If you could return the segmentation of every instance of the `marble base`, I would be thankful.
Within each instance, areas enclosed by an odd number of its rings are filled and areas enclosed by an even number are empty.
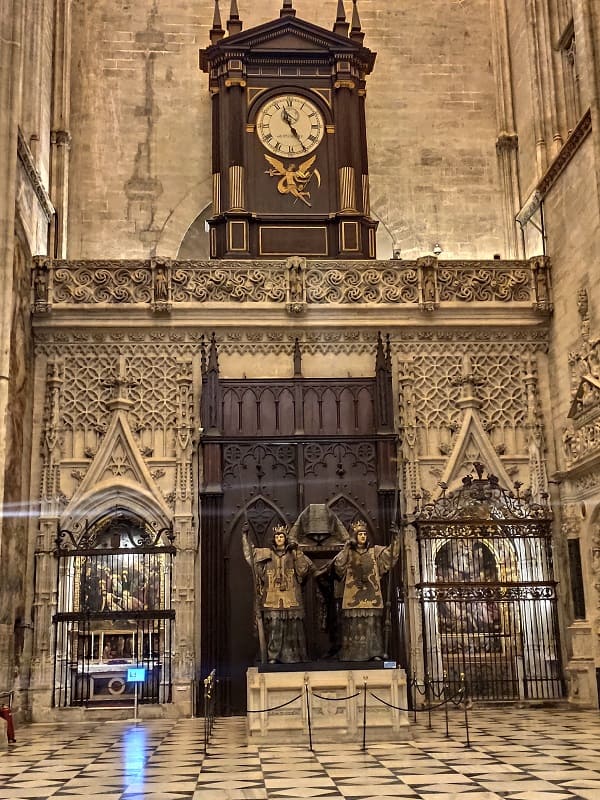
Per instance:
[[[384,705],[388,703],[403,709],[407,708],[406,675],[403,669],[374,668],[367,664],[359,668],[345,669],[306,669],[287,666],[279,671],[273,668],[263,671],[255,667],[247,671],[247,722],[249,741],[261,744],[309,741],[309,719],[313,742],[363,742],[363,720],[366,720],[366,741],[397,741],[409,738],[409,713]],[[366,711],[365,706],[365,684],[366,688]]]
[[[596,667],[595,662],[591,659],[573,659],[568,662],[566,671],[568,678],[569,692],[568,699],[571,704],[585,708],[592,708],[596,709],[600,707],[600,699],[598,696],[598,687],[596,675]]]

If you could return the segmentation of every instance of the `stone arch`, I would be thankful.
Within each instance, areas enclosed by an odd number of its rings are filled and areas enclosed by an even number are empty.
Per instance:
[[[194,185],[190,190],[170,212],[163,225],[159,241],[156,246],[156,256],[170,258],[176,258],[188,231],[205,211],[212,208],[212,177],[207,177]],[[199,216],[198,209],[204,209]]]
[[[108,515],[118,507],[121,511],[127,511],[159,529],[170,527],[172,520],[165,507],[161,507],[156,498],[150,491],[138,484],[122,481],[118,483],[110,483],[98,484],[90,491],[84,494],[66,509],[60,520],[60,528],[71,528],[85,521],[92,522]]]

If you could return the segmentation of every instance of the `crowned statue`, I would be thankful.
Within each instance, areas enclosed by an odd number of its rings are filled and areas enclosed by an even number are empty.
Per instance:
[[[258,625],[264,625],[264,629],[259,631],[259,637],[264,638],[262,658],[270,663],[294,663],[307,661],[307,649],[304,622],[304,607],[302,587],[314,568],[312,561],[299,549],[296,541],[289,538],[287,525],[277,525],[272,528],[272,542],[270,547],[256,547],[248,539],[249,528],[247,524],[242,528],[242,543],[245,557],[252,569],[255,580],[256,601],[258,605]]]
[[[392,569],[398,559],[400,551],[399,531],[395,525],[392,530],[392,541],[388,547],[370,544],[366,523],[360,519],[351,526],[352,535],[333,561],[333,573],[342,582],[341,623],[341,647],[338,658],[342,661],[355,661],[382,660],[385,654],[383,630],[384,602],[381,587],[381,577]]]

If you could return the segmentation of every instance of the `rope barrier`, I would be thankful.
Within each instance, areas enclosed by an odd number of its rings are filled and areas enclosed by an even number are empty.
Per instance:
[[[329,701],[344,701],[352,699],[356,697],[360,694],[360,691],[348,696],[339,698],[327,697],[320,695],[315,692],[311,690],[311,694],[319,699]]]
[[[306,711],[308,727],[309,745],[311,752],[313,748],[311,705],[310,700],[311,696],[323,701],[334,702],[346,702],[363,695],[362,714],[362,750],[366,750],[367,714],[367,692],[374,700],[391,709],[404,713],[414,712],[416,722],[417,712],[428,713],[429,717],[429,728],[431,728],[431,712],[443,707],[445,711],[446,736],[449,736],[449,727],[448,708],[451,702],[457,709],[462,703],[464,711],[466,735],[467,739],[466,746],[471,747],[468,712],[472,706],[469,700],[466,686],[464,680],[464,675],[461,674],[461,686],[452,696],[446,697],[441,702],[431,703],[417,710],[416,703],[413,708],[398,706],[383,699],[368,689],[366,680],[362,689],[343,697],[328,697],[311,690],[306,679],[304,689],[306,700]],[[411,688],[423,696],[430,694],[436,700],[448,693],[449,688],[446,673],[440,691],[436,691],[430,678],[426,674],[422,691],[415,676],[408,684],[407,689]],[[246,713],[269,713],[288,706],[302,698],[302,692],[289,700],[272,707],[261,709],[249,709]]]
[[[289,705],[302,697],[302,692],[300,694],[288,701],[277,706],[269,708],[263,709],[248,709],[246,713],[266,713],[280,709]]]
[[[448,704],[449,702],[453,702],[456,697],[463,694],[462,688],[456,695],[441,702],[418,710],[419,712],[423,712],[436,709]],[[409,713],[412,709],[396,706],[376,696],[373,692],[369,691],[369,693],[374,699],[391,708],[400,711]],[[459,705],[462,700],[461,698],[455,705]]]

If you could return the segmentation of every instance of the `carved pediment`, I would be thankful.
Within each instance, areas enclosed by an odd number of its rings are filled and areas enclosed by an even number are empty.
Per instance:
[[[164,523],[170,516],[170,512],[145,462],[131,429],[125,411],[116,410],[101,444],[85,476],[64,512],[64,518],[68,518],[77,512],[102,509],[104,505],[113,506],[117,499],[126,504],[125,498],[141,502],[140,507],[135,509],[148,519],[156,519]]]
[[[206,62],[211,60],[219,52],[237,52],[238,56],[251,50],[255,51],[284,52],[288,58],[295,51],[319,51],[323,53],[334,53],[338,55],[360,54],[365,61],[369,72],[373,66],[375,54],[348,37],[343,36],[296,17],[286,16],[226,37],[217,43],[201,51],[201,68],[205,69]]]
[[[441,479],[442,483],[448,486],[459,483],[462,479],[465,469],[471,470],[473,462],[484,463],[488,472],[497,476],[502,484],[509,487],[512,482],[488,435],[483,426],[477,409],[468,407],[465,411],[464,418],[453,449]]]
[[[600,380],[592,375],[588,374],[581,377],[579,384],[575,392],[567,418],[577,421],[582,421],[582,416],[586,420],[590,420],[600,415]]]

